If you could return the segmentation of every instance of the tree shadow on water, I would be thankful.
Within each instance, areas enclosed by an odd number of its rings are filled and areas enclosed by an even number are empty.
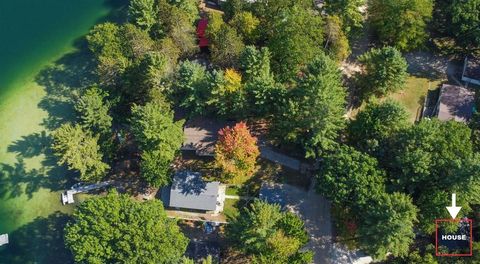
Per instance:
[[[25,161],[22,158],[18,157],[16,163],[12,165],[4,163],[0,163],[0,199],[9,199],[18,197],[25,194],[29,199],[33,199],[33,194],[43,188],[52,191],[58,191],[66,189],[67,186],[71,184],[67,175],[69,174],[65,167],[49,166],[43,166],[39,169],[27,169]]]
[[[40,132],[25,136],[9,145],[7,149],[8,151],[16,154],[16,161],[14,164],[0,163],[0,198],[5,199],[14,198],[26,194],[31,199],[36,191],[42,188],[48,189],[52,191],[58,191],[66,189],[73,177],[64,166],[57,166],[58,160],[54,155],[50,147],[52,140],[50,136],[45,131]],[[42,158],[40,169],[28,169],[25,160],[41,156]]]
[[[68,122],[72,122],[76,120],[73,104],[83,90],[94,85],[98,81],[95,73],[96,63],[92,53],[88,49],[85,38],[77,40],[75,45],[77,50],[71,53],[65,55],[51,65],[45,68],[36,76],[35,80],[39,85],[43,86],[46,92],[46,96],[39,102],[39,107],[47,112],[48,116],[44,119],[42,124],[46,129],[53,130],[57,128],[62,124]]]
[[[69,250],[65,248],[64,241],[64,228],[66,224],[70,219],[68,215],[58,212],[56,212],[47,217],[38,217],[28,224],[21,227],[9,235],[10,243],[0,248],[0,263],[19,264],[30,264],[28,263],[48,264],[63,263],[61,264],[73,263],[73,257]]]
[[[45,130],[40,132],[31,134],[32,135],[24,136],[7,147],[8,152],[12,152],[17,154],[17,156],[21,156],[24,158],[31,158],[45,153],[50,145],[51,143],[51,137],[47,134]]]

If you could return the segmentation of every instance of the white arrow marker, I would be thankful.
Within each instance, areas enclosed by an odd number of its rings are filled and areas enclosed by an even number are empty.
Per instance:
[[[456,206],[456,194],[454,193],[452,193],[452,206],[450,207],[446,207],[446,208],[452,217],[454,219],[455,219],[461,208]]]

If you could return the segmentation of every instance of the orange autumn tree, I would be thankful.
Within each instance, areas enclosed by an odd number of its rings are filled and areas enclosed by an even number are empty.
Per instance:
[[[256,172],[256,160],[260,153],[257,143],[257,138],[251,135],[246,123],[241,122],[236,124],[233,128],[227,126],[219,131],[219,137],[215,149],[215,167],[221,171],[221,178],[225,181],[231,184],[242,184]]]

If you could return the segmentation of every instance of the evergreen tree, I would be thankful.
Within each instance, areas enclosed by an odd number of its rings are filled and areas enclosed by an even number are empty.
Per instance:
[[[365,97],[367,98],[372,95],[379,96],[384,96],[402,89],[408,76],[407,69],[408,64],[399,51],[392,47],[384,47],[380,49],[374,48],[360,56],[358,60],[363,64],[364,72],[360,77],[360,84]]]
[[[82,124],[84,128],[92,131],[101,135],[107,134],[110,132],[112,123],[112,118],[109,114],[111,103],[105,99],[109,94],[101,90],[97,87],[91,87],[76,101],[75,106],[75,110],[79,113]]]
[[[98,136],[95,137],[91,135],[89,131],[85,131],[78,125],[73,125],[66,123],[53,132],[53,143],[52,148],[55,154],[59,159],[58,164],[61,165],[67,164],[69,169],[78,171],[80,175],[80,180],[87,182],[96,182],[100,180],[105,176],[109,166],[102,161],[102,153],[100,153],[100,148],[98,144]]]
[[[134,23],[143,29],[148,30],[155,24],[156,20],[155,0],[131,0],[128,11],[129,19]]]
[[[274,116],[273,131],[279,139],[285,142],[294,143],[301,145],[305,151],[307,157],[316,157],[324,151],[336,149],[337,145],[336,140],[338,136],[338,132],[345,127],[345,118],[343,117],[345,110],[346,91],[342,84],[342,80],[340,72],[335,62],[325,55],[321,55],[306,67],[305,71],[297,78],[296,85],[286,96],[286,105],[282,108],[281,113]]]
[[[184,121],[180,121],[174,122],[173,117],[173,113],[167,105],[163,104],[158,104],[154,102],[149,102],[143,106],[137,105],[132,105],[131,129],[142,151],[141,174],[147,181],[151,185],[155,187],[164,186],[170,182],[170,164],[178,153],[183,142],[183,125]]]

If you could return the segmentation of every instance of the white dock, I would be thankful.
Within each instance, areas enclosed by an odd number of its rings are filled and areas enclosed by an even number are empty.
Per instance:
[[[82,193],[101,188],[106,187],[112,184],[112,181],[105,181],[107,182],[103,182],[95,184],[80,186],[76,186],[79,184],[75,184],[71,189],[64,192],[63,192],[61,196],[63,205],[68,204],[72,204],[74,203],[74,199],[73,195],[75,194]]]
[[[8,234],[3,234],[1,235],[0,236],[0,246],[4,245],[9,243],[9,239]]]

